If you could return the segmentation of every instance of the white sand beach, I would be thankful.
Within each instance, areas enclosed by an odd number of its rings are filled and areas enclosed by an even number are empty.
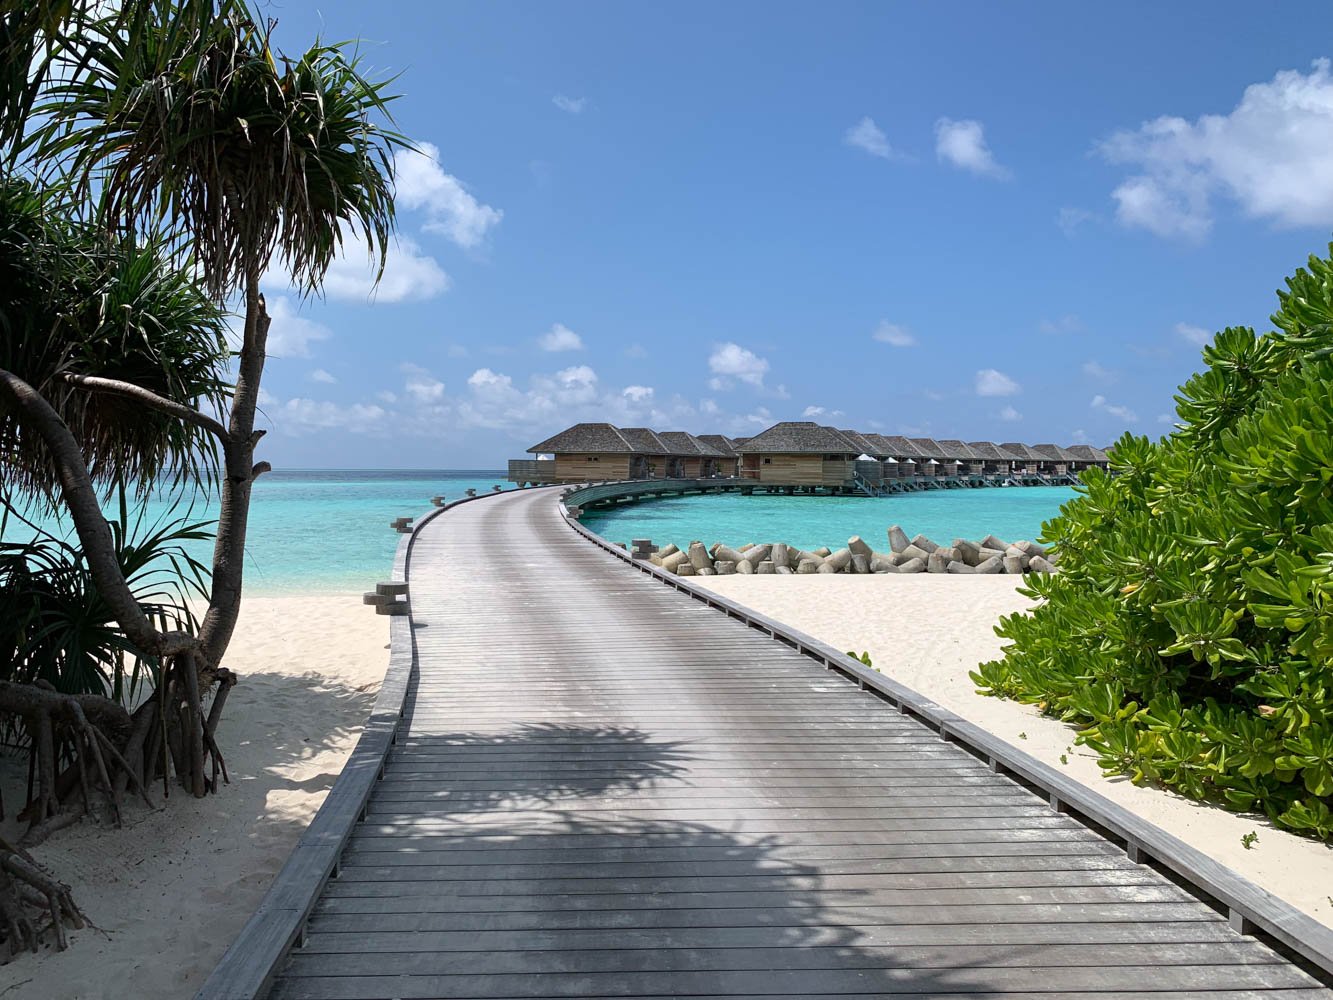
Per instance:
[[[1016,591],[1018,580],[1004,576],[885,575],[735,576],[697,578],[692,581],[842,649],[869,653],[876,668],[962,717],[982,727],[1154,823],[1325,924],[1333,926],[1333,848],[1271,827],[1265,820],[1197,803],[1160,788],[1136,787],[1126,779],[1105,779],[1089,750],[1073,746],[1074,730],[1061,722],[1041,716],[1034,708],[976,694],[967,672],[977,664],[998,657],[1003,643],[992,630],[1000,616],[1025,609],[1029,602]],[[1253,830],[1259,837],[1251,850],[1244,849],[1240,838]]]
[[[75,898],[96,927],[72,933],[70,950],[26,955],[0,968],[0,998],[39,997],[49,1000],[108,1000],[176,998],[192,996],[256,907],[298,836],[318,809],[356,741],[387,667],[388,620],[361,604],[359,595],[247,598],[227,663],[242,676],[227,704],[219,736],[232,781],[217,795],[196,801],[176,787],[164,807],[151,812],[141,804],[128,806],[125,829],[117,830],[85,822],[55,835],[32,853],[73,889]],[[8,758],[0,778],[11,814],[23,800],[24,766]],[[152,796],[161,805],[160,783]]]

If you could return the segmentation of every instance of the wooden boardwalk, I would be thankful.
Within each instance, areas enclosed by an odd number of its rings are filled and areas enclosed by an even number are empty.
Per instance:
[[[1236,934],[1222,915],[960,748],[799,654],[627,567],[575,534],[559,517],[557,490],[527,490],[465,504],[431,521],[416,538],[409,583],[420,670],[405,729],[361,823],[313,913],[305,946],[293,952],[272,987],[279,998],[798,997],[948,996],[1333,998],[1333,992],[1255,939]]]

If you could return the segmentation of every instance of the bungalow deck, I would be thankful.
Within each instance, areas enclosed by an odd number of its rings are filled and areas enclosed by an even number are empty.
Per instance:
[[[390,998],[975,996],[1333,999],[1318,978],[1245,931],[1269,903],[1218,911],[1065,810],[1080,792],[1030,789],[1042,766],[994,740],[969,736],[966,724],[818,643],[637,563],[564,520],[558,489],[512,491],[454,505],[416,527],[406,568],[411,615],[394,619],[394,657],[412,662],[405,715],[376,782],[373,761],[355,763],[366,785],[359,796],[336,788],[317,821],[324,867],[292,861],[199,997]],[[1130,847],[1165,858],[1185,846],[1143,823]],[[1266,925],[1298,937],[1310,928],[1280,905]],[[1240,880],[1195,857],[1216,892]],[[1327,938],[1310,946],[1333,968]],[[302,942],[283,957],[282,940]]]

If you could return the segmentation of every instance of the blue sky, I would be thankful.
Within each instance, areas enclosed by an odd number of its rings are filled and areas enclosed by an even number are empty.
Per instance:
[[[361,39],[369,66],[399,74],[398,127],[422,146],[399,165],[400,243],[374,296],[355,248],[332,269],[323,300],[300,302],[276,273],[267,281],[273,322],[264,405],[272,428],[263,450],[275,466],[497,468],[535,442],[579,419],[749,435],[778,420],[806,418],[864,430],[974,439],[1108,443],[1126,429],[1155,436],[1168,430],[1174,388],[1198,366],[1201,339],[1227,324],[1267,328],[1282,278],[1328,243],[1333,225],[1333,73],[1333,7],[1326,4],[776,3],[357,3],[274,4],[280,48],[296,52],[314,36]]]

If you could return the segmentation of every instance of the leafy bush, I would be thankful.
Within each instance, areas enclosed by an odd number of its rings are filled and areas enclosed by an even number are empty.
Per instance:
[[[1105,774],[1127,774],[1137,783],[1160,783],[1197,799],[1214,799],[1235,810],[1261,810],[1280,826],[1327,840],[1333,835],[1333,430],[1333,260],[1313,258],[1280,291],[1275,331],[1261,336],[1246,328],[1223,329],[1203,352],[1206,370],[1190,378],[1176,396],[1179,430],[1158,442],[1126,434],[1113,448],[1112,473],[1084,472],[1079,496],[1043,527],[1043,537],[1059,551],[1059,575],[1028,577],[1025,593],[1042,601],[1034,612],[1003,617],[996,632],[1009,641],[1002,659],[983,665],[971,675],[982,693],[1021,700],[1082,728],[1078,740],[1096,752]]]

